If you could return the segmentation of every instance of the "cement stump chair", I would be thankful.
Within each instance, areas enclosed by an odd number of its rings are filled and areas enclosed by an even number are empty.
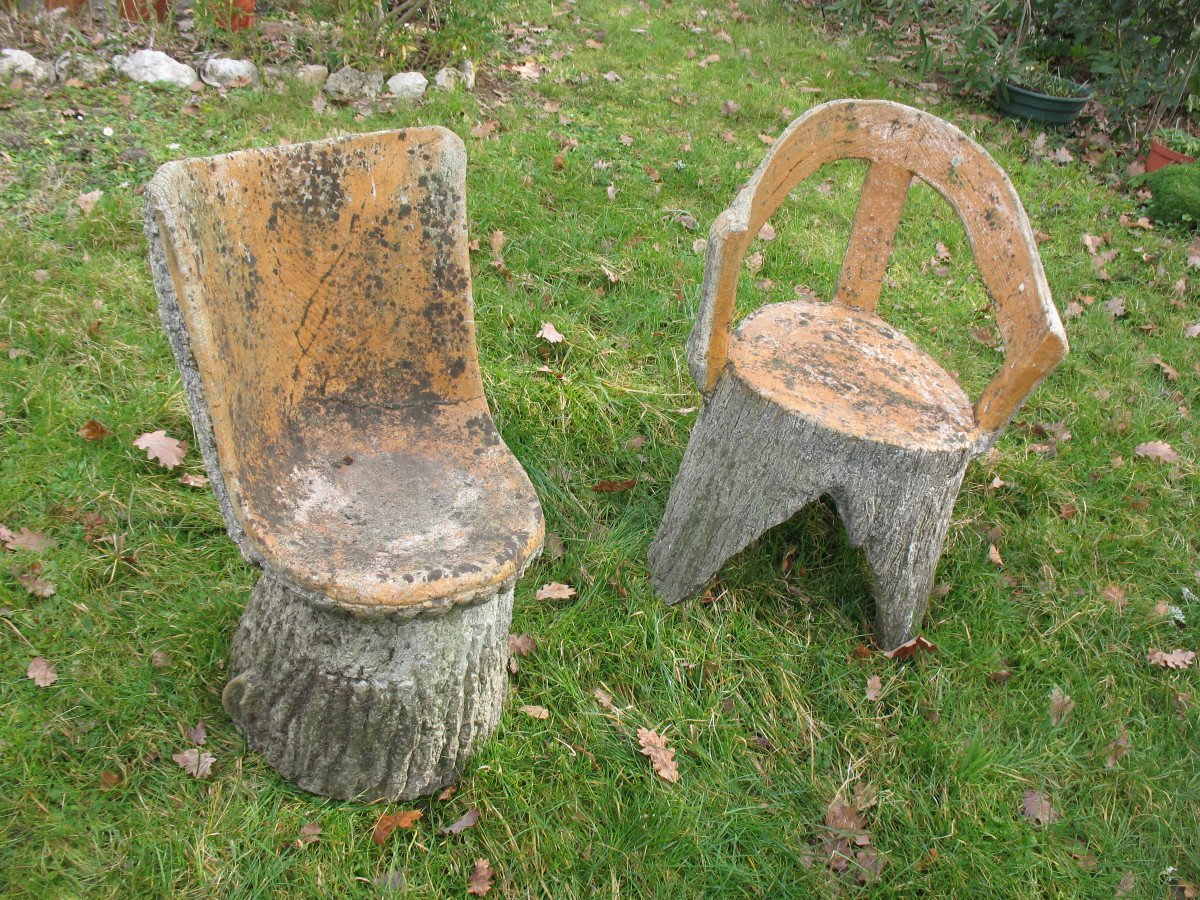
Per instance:
[[[161,167],[148,188],[146,227],[161,313],[184,383],[198,439],[231,537],[247,559],[263,569],[234,639],[224,705],[242,734],[282,775],[309,791],[338,798],[412,798],[446,786],[498,722],[504,697],[514,583],[541,548],[544,528],[540,505],[526,474],[500,438],[485,399],[476,353],[465,214],[465,151],[461,140],[443,128],[378,133],[171,163]]]
[[[863,547],[873,575],[877,641],[889,650],[911,638],[922,618],[960,485],[969,461],[989,447],[1029,394],[1062,360],[1068,348],[1025,212],[1007,176],[982,148],[952,125],[921,111],[884,101],[837,101],[816,107],[788,127],[728,210],[718,217],[710,233],[698,321],[688,343],[689,367],[705,398],[649,556],[654,587],[668,604],[696,593],[728,559],[757,537],[821,496],[832,496],[852,544]],[[960,216],[1007,349],[1003,366],[973,405],[948,372],[874,312],[897,227],[914,176],[934,187]],[[741,264],[749,244],[792,189],[825,163],[848,158],[866,160],[869,169],[832,303],[800,301],[767,305],[733,328],[732,320]]]

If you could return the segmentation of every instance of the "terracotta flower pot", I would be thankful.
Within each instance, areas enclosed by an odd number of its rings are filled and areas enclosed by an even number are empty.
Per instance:
[[[1196,158],[1178,152],[1163,144],[1156,139],[1152,139],[1150,143],[1150,150],[1146,165],[1146,172],[1153,172],[1170,164],[1195,162]]]
[[[122,18],[134,22],[161,21],[167,18],[169,9],[168,0],[119,0],[119,12]]]
[[[218,26],[230,31],[239,31],[253,26],[255,17],[255,0],[216,0],[213,5],[215,21]]]

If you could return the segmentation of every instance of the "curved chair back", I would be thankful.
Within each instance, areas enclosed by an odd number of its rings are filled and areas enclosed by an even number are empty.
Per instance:
[[[167,266],[185,328],[167,328],[191,352],[177,354],[182,368],[191,355],[212,424],[197,431],[210,434],[226,484],[213,484],[240,519],[246,479],[269,488],[279,480],[270,470],[291,446],[314,440],[307,433],[331,414],[354,419],[357,410],[389,410],[392,419],[416,419],[448,404],[476,404],[487,414],[476,353],[465,213],[465,149],[459,137],[440,126],[351,136],[310,144],[241,151],[218,157],[177,162],[162,167],[146,191],[150,226],[159,233],[151,248]]]
[[[706,393],[712,390],[728,358],[733,313],[742,260],[751,240],[795,186],[828,162],[850,158],[866,160],[870,165],[833,301],[873,312],[911,180],[917,176],[937,190],[960,216],[984,284],[995,305],[996,316],[1007,350],[1003,365],[974,406],[978,426],[989,433],[1003,427],[1032,390],[1057,366],[1067,351],[1066,336],[1053,302],[1024,208],[1004,172],[983,148],[953,125],[924,112],[887,101],[844,100],[819,105],[798,119],[783,133],[734,202],[714,223],[709,239],[699,319],[689,342],[689,364],[699,387]]]

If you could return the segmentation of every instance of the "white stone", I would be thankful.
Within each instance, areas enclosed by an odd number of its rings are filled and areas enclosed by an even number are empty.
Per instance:
[[[303,64],[295,67],[291,76],[299,83],[314,87],[321,87],[329,77],[329,71],[326,66],[317,64]]]
[[[473,91],[476,83],[476,75],[474,63],[470,60],[464,60],[459,63],[457,67],[462,79],[462,82],[468,91]]]
[[[185,89],[198,80],[196,71],[192,67],[177,61],[160,51],[145,49],[134,52],[128,56],[117,55],[113,59],[113,65],[121,76],[132,81],[154,85],[168,84]]]
[[[324,90],[332,99],[344,102],[350,102],[360,100],[373,100],[380,94],[383,84],[383,74],[378,72],[363,72],[350,67],[344,67],[329,76],[324,86]]]
[[[413,102],[421,100],[425,93],[428,82],[425,76],[419,72],[403,72],[393,76],[386,82],[389,92],[401,100]]]
[[[259,71],[252,61],[224,58],[213,58],[206,61],[201,72],[201,78],[207,84],[221,88],[252,87],[258,85],[260,81]]]
[[[447,91],[453,90],[458,84],[465,84],[465,80],[461,72],[456,69],[446,67],[439,70],[435,75],[434,82],[435,86],[438,90]]]
[[[66,52],[59,56],[53,65],[59,81],[65,81],[73,78],[86,83],[91,83],[103,80],[108,73],[110,67],[106,61],[94,55],[75,52]]]
[[[49,84],[55,80],[55,72],[53,67],[48,63],[38,59],[24,51],[16,49],[2,49],[0,53],[0,82],[6,83],[16,78],[36,84]]]

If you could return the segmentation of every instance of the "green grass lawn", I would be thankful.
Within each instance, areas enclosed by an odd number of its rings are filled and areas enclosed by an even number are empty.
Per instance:
[[[463,896],[475,860],[490,859],[499,896],[1110,896],[1124,878],[1134,897],[1167,897],[1176,878],[1200,882],[1200,704],[1200,667],[1177,672],[1148,664],[1149,650],[1200,649],[1200,570],[1199,342],[1184,330],[1200,319],[1200,270],[1187,268],[1188,237],[1121,226],[1137,200],[1109,186],[1126,161],[1056,164],[1030,151],[1037,133],[916,88],[907,72],[870,59],[872,47],[827,36],[807,14],[770,0],[703,9],[693,0],[647,6],[586,0],[573,12],[536,1],[507,8],[505,21],[548,28],[514,36],[546,70],[537,80],[483,78],[477,94],[432,95],[420,109],[363,118],[332,106],[319,116],[306,89],[198,96],[120,85],[58,89],[48,98],[0,90],[0,524],[48,533],[56,547],[0,553],[0,890],[12,896]],[[156,166],[169,159],[418,123],[446,125],[465,137],[480,351],[488,395],[504,437],[529,472],[563,552],[543,555],[518,586],[514,630],[536,636],[537,651],[520,659],[504,721],[450,798],[390,807],[325,801],[292,788],[246,748],[219,705],[229,640],[256,576],[226,536],[214,497],[146,459],[130,442],[156,428],[195,444],[145,262],[140,193]],[[873,652],[865,565],[828,508],[816,505],[767,535],[724,568],[711,603],[664,609],[649,592],[645,556],[700,402],[684,361],[704,260],[693,247],[767,150],[763,140],[816,102],[841,96],[917,101],[972,133],[1010,173],[1043,242],[1047,275],[1067,325],[1072,350],[991,453],[968,469],[924,629],[938,651],[901,664]],[[911,195],[880,309],[978,393],[1003,357],[980,339],[992,323],[962,229],[942,200],[923,187]],[[780,210],[758,274],[743,278],[742,308],[791,298],[797,284],[830,295],[862,182],[862,166],[843,162],[804,184]],[[870,788],[878,800],[864,815],[873,846],[889,863],[868,886],[809,857],[833,800]],[[657,728],[678,752],[679,783],[661,781],[637,747],[638,727]],[[201,719],[216,761],[209,779],[191,779],[172,759]],[[416,807],[425,817],[378,847],[370,838],[379,813]],[[1019,811],[1026,791],[1042,791],[1060,816],[1038,825]],[[1118,251],[1102,281],[1082,240],[1086,232]],[[1179,453],[1174,465],[1136,456],[1135,447],[1159,439]],[[553,580],[576,587],[574,600],[536,602],[536,587]],[[25,674],[36,655],[55,665],[58,681],[40,689]],[[57,593],[39,598],[17,579],[38,567]],[[1053,725],[1049,702],[1056,687],[1075,703],[1067,721]],[[474,805],[480,822],[456,837],[441,831]],[[597,480],[636,478],[631,492],[594,493]],[[491,263],[490,236],[500,230],[507,277]],[[112,432],[99,442],[76,435],[94,417]],[[73,199],[97,188],[105,193],[87,216]],[[535,336],[548,320],[566,337],[553,347]],[[1106,766],[1110,745],[1126,732],[1129,753]],[[316,820],[320,838],[300,847],[299,829]],[[617,698],[619,717],[593,698],[599,688]],[[199,452],[189,451],[183,470],[201,475]],[[544,721],[520,713],[526,703],[549,709]],[[881,678],[881,697],[866,699],[869,677]],[[1127,312],[1112,318],[1105,304],[1117,296]],[[490,137],[471,130],[495,119]]]

